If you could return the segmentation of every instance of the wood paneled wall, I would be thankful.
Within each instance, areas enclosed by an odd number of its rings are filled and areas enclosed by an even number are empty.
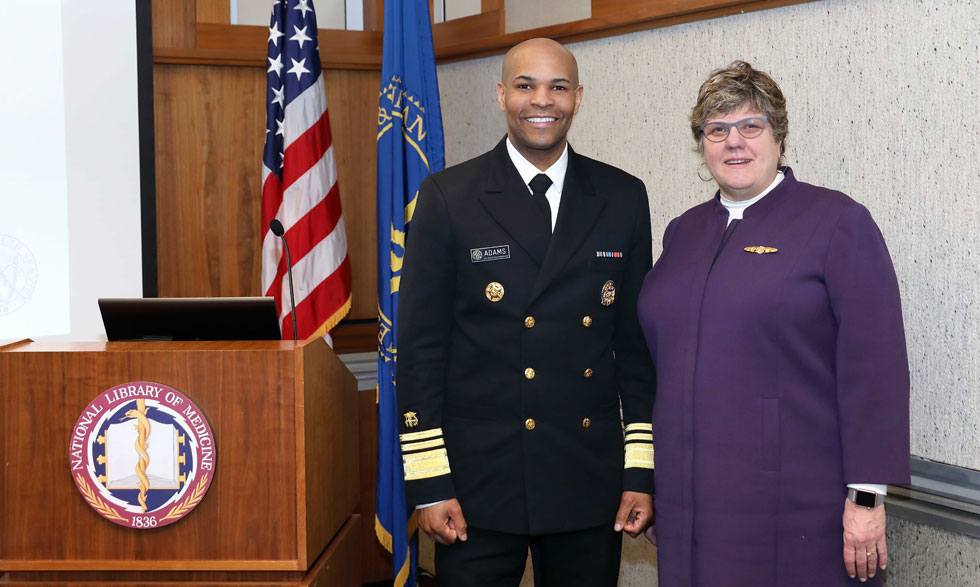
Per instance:
[[[165,296],[231,296],[260,295],[261,201],[261,155],[264,138],[265,69],[214,65],[155,65],[154,76],[159,294]],[[353,269],[353,302],[349,319],[376,320],[375,164],[376,100],[380,79],[376,71],[324,70],[325,80],[349,252]]]
[[[260,69],[231,67],[156,65],[154,69],[154,99],[156,148],[157,242],[159,293],[163,297],[260,295],[260,207],[261,202],[260,167],[265,116],[262,107],[265,98],[264,75]]]
[[[505,0],[482,0],[480,14],[435,24],[433,30],[435,55],[438,63],[462,60],[503,53],[518,42],[537,37],[548,37],[564,43],[568,43],[656,28],[806,2],[815,0],[591,0],[591,18],[507,33],[505,25]]]
[[[207,1],[171,0],[153,3],[154,31],[154,102],[156,145],[157,249],[159,296],[235,296],[260,295],[261,203],[261,157],[265,124],[265,70],[261,62],[229,65],[227,59],[196,58],[184,64],[171,64],[176,50],[193,51],[213,33],[215,12]],[[353,275],[353,301],[347,322],[376,321],[375,163],[376,107],[380,79],[378,70],[323,69],[344,216]],[[362,342],[345,347],[360,350],[373,350],[375,337],[363,335],[363,323],[358,331]],[[265,51],[266,36],[251,35],[256,45],[251,51]]]

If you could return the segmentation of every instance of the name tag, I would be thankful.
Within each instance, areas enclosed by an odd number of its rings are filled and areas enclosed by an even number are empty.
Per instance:
[[[470,249],[471,262],[475,263],[500,260],[510,258],[510,249],[509,245],[495,246]]]

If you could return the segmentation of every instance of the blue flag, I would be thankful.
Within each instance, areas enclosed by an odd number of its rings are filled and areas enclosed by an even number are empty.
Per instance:
[[[378,463],[375,530],[379,540],[393,555],[394,587],[416,586],[417,550],[416,520],[413,510],[406,505],[403,471],[398,433],[396,379],[398,296],[406,235],[417,202],[418,190],[423,178],[444,168],[444,144],[428,0],[385,0],[383,52],[378,118],[377,151],[377,204],[379,335],[378,378]]]

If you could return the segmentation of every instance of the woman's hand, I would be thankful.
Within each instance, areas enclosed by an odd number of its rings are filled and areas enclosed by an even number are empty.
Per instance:
[[[884,569],[887,564],[887,552],[885,530],[886,520],[884,504],[871,508],[860,506],[845,498],[843,518],[843,555],[846,572],[852,579],[858,577],[861,582],[865,582],[869,577],[874,577],[878,568]]]

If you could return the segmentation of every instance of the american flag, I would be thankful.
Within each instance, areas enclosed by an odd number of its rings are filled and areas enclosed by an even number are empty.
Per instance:
[[[275,298],[283,336],[289,339],[294,318],[290,313],[286,258],[281,241],[269,229],[269,221],[276,218],[282,223],[291,254],[295,286],[296,322],[299,339],[328,333],[348,312],[351,302],[351,274],[323,81],[318,47],[316,19],[311,0],[279,0],[273,5],[268,44],[266,136],[263,157],[262,227],[264,233],[262,247],[262,291]]]

